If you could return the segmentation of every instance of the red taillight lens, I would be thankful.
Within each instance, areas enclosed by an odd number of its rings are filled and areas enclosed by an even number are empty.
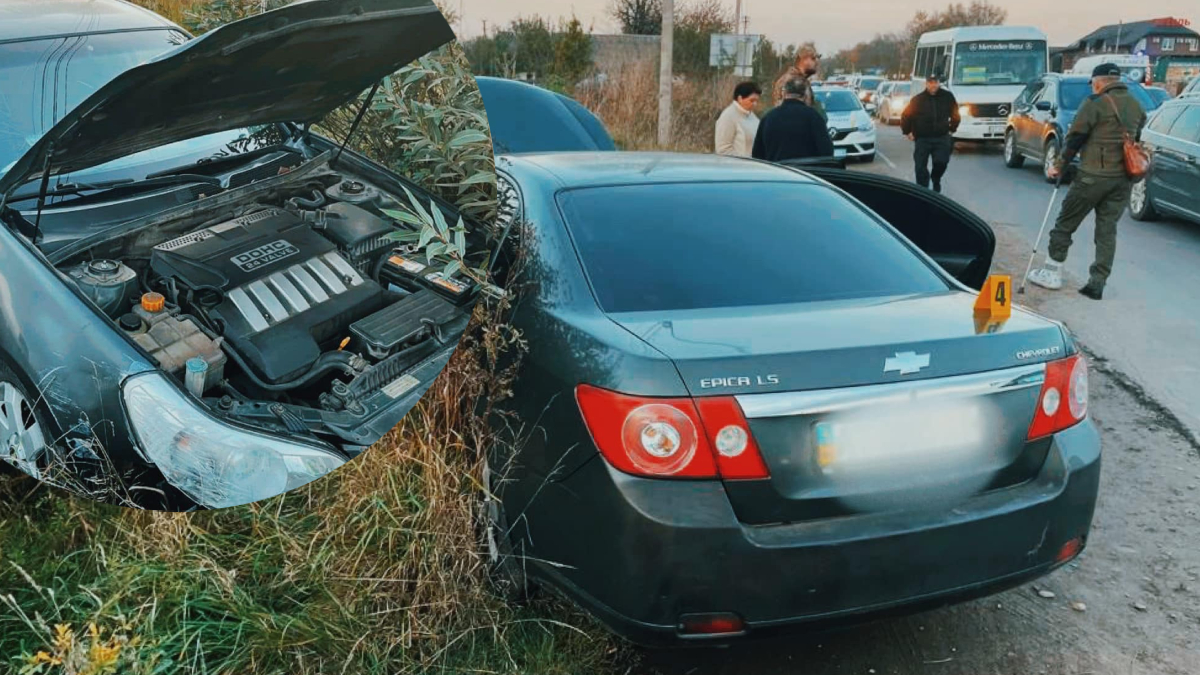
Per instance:
[[[576,391],[576,398],[587,426],[598,448],[607,461],[619,470],[635,475],[688,478],[716,478],[717,470],[707,438],[701,432],[702,426],[693,401],[686,398],[670,399],[629,396],[581,384]]]
[[[680,634],[685,637],[691,636],[696,637],[731,635],[737,635],[745,632],[745,623],[738,614],[728,613],[714,613],[710,614],[691,614],[681,616],[678,628]]]
[[[1077,424],[1086,418],[1088,403],[1088,375],[1086,362],[1082,355],[1077,355],[1047,364],[1045,381],[1039,396],[1035,417],[1028,434],[1028,440],[1040,439],[1063,430]]]
[[[696,403],[711,444],[715,450],[719,473],[724,479],[759,479],[769,477],[769,473],[740,406],[734,397],[698,398]]]
[[[769,474],[740,407],[733,397],[693,399],[685,398],[652,398],[627,395],[581,384],[576,390],[576,397],[585,422],[599,451],[612,466],[626,473],[650,477],[747,479],[766,478]]]

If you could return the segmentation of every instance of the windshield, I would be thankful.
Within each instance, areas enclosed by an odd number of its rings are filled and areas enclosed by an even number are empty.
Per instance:
[[[876,91],[883,81],[881,78],[864,78],[860,83],[860,89],[866,91]]]
[[[1045,41],[996,41],[964,42],[956,45],[952,75],[952,85],[968,86],[977,85],[1002,85],[1023,84],[1037,79],[1047,72],[1047,49]]]
[[[908,246],[862,208],[827,186],[792,183],[661,184],[580,189],[561,193],[558,200],[600,307],[608,313],[760,306],[945,292],[950,286]],[[737,238],[737,246],[728,246],[731,235]]]
[[[814,92],[816,99],[820,102],[827,112],[849,112],[862,109],[861,103],[858,98],[854,93],[848,90],[840,89],[838,90],[832,90],[818,91]]]

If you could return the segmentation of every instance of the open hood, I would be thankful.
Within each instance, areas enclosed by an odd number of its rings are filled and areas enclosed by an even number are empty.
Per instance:
[[[226,130],[280,122],[313,123],[406,64],[455,39],[452,30],[432,0],[308,0],[221,27],[164,54],[150,62],[124,72],[68,113],[0,178],[0,195],[42,173],[49,155],[52,174],[77,171],[155,147]]]

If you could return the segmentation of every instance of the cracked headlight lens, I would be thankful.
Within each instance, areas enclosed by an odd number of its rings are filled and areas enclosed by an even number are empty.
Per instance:
[[[345,460],[321,448],[282,440],[227,424],[213,418],[158,372],[131,377],[122,388],[127,413],[141,450],[159,469],[171,484],[199,504],[212,508],[224,508],[256,502],[292,490],[322,477],[342,466]]]

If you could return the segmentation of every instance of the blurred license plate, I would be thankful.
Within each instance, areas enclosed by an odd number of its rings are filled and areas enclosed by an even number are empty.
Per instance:
[[[834,158],[843,158],[847,156],[847,149],[835,149],[834,154]]]
[[[987,425],[983,411],[977,402],[964,401],[951,403],[927,404],[921,408],[886,413],[872,412],[856,413],[817,423],[815,427],[816,460],[820,469],[827,471],[859,467],[886,466],[901,462],[906,463],[916,460],[933,460],[974,454],[984,448]]]
[[[989,127],[989,133],[997,135],[1004,134],[1005,130],[1005,127],[1001,125],[997,126],[993,126]]]

